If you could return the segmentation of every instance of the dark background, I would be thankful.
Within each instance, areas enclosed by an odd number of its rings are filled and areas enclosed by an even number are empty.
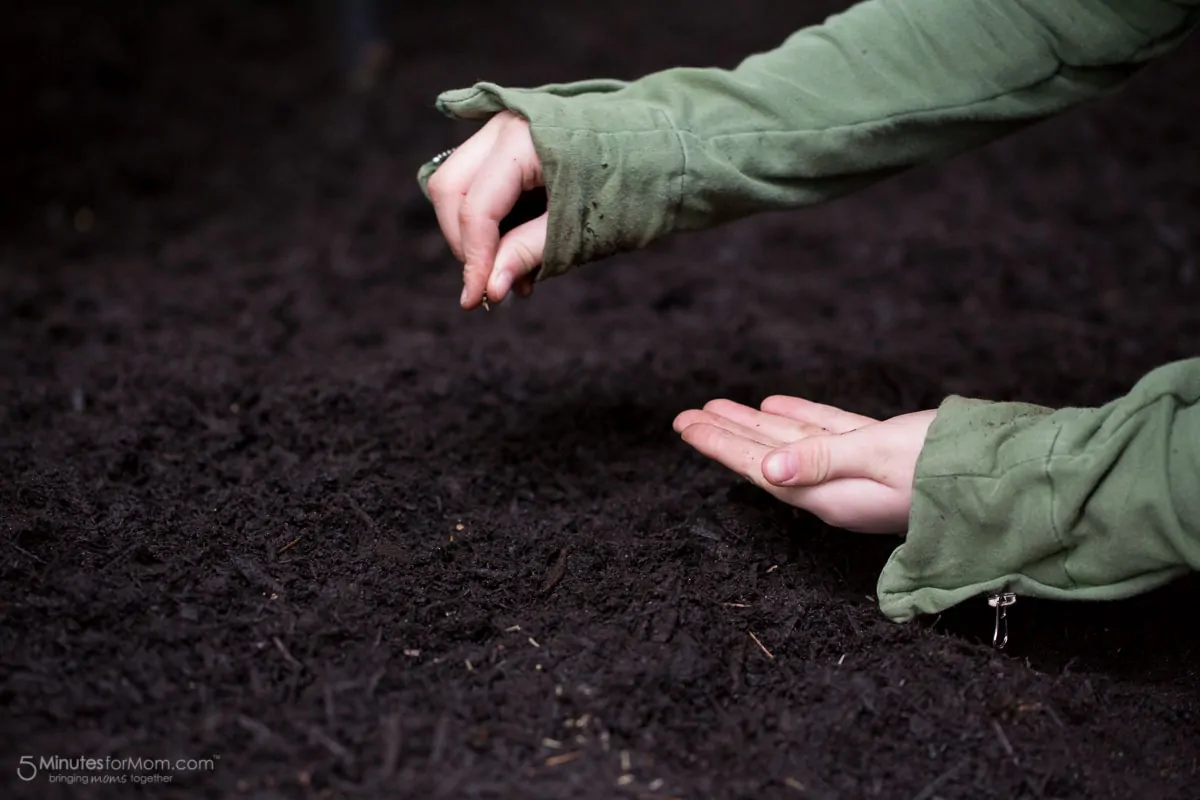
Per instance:
[[[77,3],[49,0],[5,11],[0,285],[0,787],[7,797],[131,797],[137,787],[88,788],[14,779],[19,756],[220,758],[215,772],[177,776],[144,794],[173,797],[1195,797],[1198,716],[1193,580],[1129,602],[1096,607],[1018,602],[1008,652],[990,649],[991,615],[982,599],[936,619],[901,627],[882,620],[870,594],[893,540],[840,534],[781,506],[690,451],[669,429],[675,413],[721,395],[753,404],[769,393],[797,394],[877,416],[930,407],[950,392],[1057,404],[1094,405],[1120,395],[1151,367],[1196,353],[1200,187],[1197,43],[1149,68],[1123,93],[952,162],[914,172],[822,208],[766,215],[599,263],[539,286],[532,300],[466,315],[457,308],[459,273],[413,180],[419,163],[470,133],[432,110],[436,93],[484,79],[521,86],[595,76],[629,78],[676,64],[728,66],[845,4],[748,2],[609,4],[448,2],[382,12],[376,31],[391,51],[382,67],[353,75],[372,29],[340,26],[337,7],[255,2]]]

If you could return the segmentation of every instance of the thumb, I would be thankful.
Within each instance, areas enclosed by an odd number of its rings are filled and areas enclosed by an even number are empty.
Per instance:
[[[497,303],[503,300],[516,281],[529,275],[542,264],[547,232],[548,212],[513,229],[506,234],[499,244],[494,268],[487,287],[487,294],[490,300]]]
[[[779,486],[814,486],[838,479],[870,477],[872,462],[871,453],[860,431],[853,431],[843,434],[816,435],[796,441],[772,451],[762,461],[763,476],[772,484]]]

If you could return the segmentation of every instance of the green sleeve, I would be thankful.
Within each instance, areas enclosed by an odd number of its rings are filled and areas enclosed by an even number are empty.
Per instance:
[[[1200,567],[1200,357],[1165,365],[1146,375],[1126,396],[1100,408],[1052,410],[1036,406],[951,397],[943,403],[929,432],[917,466],[907,538],[893,553],[880,576],[877,593],[882,613],[898,622],[939,612],[977,595],[1008,592],[1031,597],[1061,600],[1115,600],[1147,591]]]
[[[919,164],[947,158],[1114,89],[1147,61],[1173,48],[1198,23],[1197,0],[870,0],[792,35],[778,49],[749,57],[734,69],[673,68],[630,82],[604,80],[518,89],[484,83],[439,95],[437,106],[450,117],[480,120],[506,108],[530,120],[533,140],[542,162],[550,200],[547,244],[540,279],[561,274],[574,266],[645,245],[672,232],[701,229],[754,213],[820,203]],[[418,174],[423,187],[434,167],[427,163]]]

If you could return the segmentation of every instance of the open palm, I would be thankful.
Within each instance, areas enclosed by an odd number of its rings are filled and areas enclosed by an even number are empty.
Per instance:
[[[750,480],[785,503],[814,514],[832,526],[863,533],[904,533],[911,508],[911,491],[917,460],[936,411],[921,411],[881,421],[796,397],[774,396],[763,401],[759,410],[728,400],[713,400],[700,409],[685,410],[674,420],[674,429],[696,450]]]

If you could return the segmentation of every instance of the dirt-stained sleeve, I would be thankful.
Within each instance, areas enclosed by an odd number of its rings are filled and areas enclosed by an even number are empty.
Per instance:
[[[1161,366],[1144,377],[1127,395],[1100,408],[1050,410],[1037,406],[951,397],[941,405],[918,462],[908,534],[904,543],[893,552],[879,579],[877,593],[882,613],[897,622],[940,612],[975,596],[1003,593],[1058,600],[1115,600],[1147,591],[1200,567],[1200,357]]]
[[[543,164],[550,201],[548,238],[541,278],[562,274],[574,266],[645,245],[672,232],[701,229],[756,212],[815,204],[839,196],[912,166],[946,158],[1113,90],[1147,61],[1173,48],[1198,22],[1197,0],[869,0],[791,36],[777,49],[749,57],[734,69],[671,68],[631,82],[593,81],[513,90],[489,82],[440,94],[437,107],[452,117],[481,120],[505,108],[529,118],[534,142]],[[423,186],[433,168],[427,164],[418,175]]]

